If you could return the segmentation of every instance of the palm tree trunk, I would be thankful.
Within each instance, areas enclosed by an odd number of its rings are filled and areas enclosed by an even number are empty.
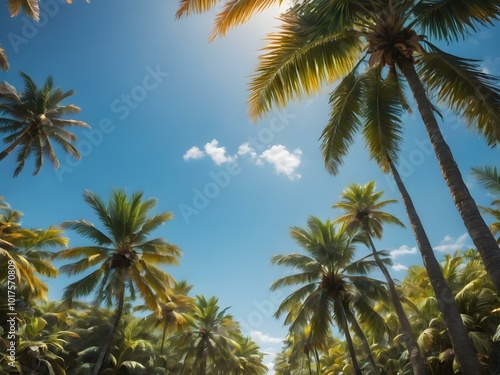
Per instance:
[[[361,341],[361,343],[366,354],[371,367],[375,374],[381,374],[377,366],[371,349],[365,334],[364,333],[357,320],[350,310],[345,309],[348,319],[351,323],[355,333]]]
[[[167,321],[165,317],[165,320],[163,328],[162,341],[160,351],[160,355],[163,354],[164,344],[166,335],[166,331],[168,326],[167,325]]]
[[[433,108],[426,94],[425,89],[415,69],[413,62],[401,56],[397,61],[398,65],[408,82],[411,90],[416,101],[428,135],[439,163],[441,171],[456,206],[471,238],[481,256],[486,269],[496,288],[500,293],[500,249],[493,235],[484,221],[476,204],[463,180],[461,173],[448,146],[443,137],[433,112]]]
[[[339,316],[341,325],[341,329],[344,333],[346,340],[352,363],[355,375],[362,375],[362,373],[357,360],[355,350],[351,336],[349,330],[348,323],[346,317],[345,309],[341,300],[342,307],[342,311],[345,312]]]
[[[456,359],[461,369],[463,374],[472,375],[477,375],[482,374],[476,353],[469,338],[468,332],[464,325],[461,317],[448,284],[443,275],[440,265],[436,258],[429,240],[414,206],[410,196],[400,176],[391,159],[387,157],[391,171],[401,195],[421,256],[435,294],[442,317],[453,347]]]
[[[100,352],[96,363],[93,369],[92,375],[98,375],[103,363],[106,356],[109,352],[113,343],[115,334],[118,328],[121,317],[123,312],[124,302],[124,289],[120,293],[118,306],[113,325],[109,333],[106,341]]]
[[[370,234],[366,232],[373,255],[376,263],[382,272],[388,284],[391,297],[401,328],[406,347],[407,347],[414,375],[422,375],[427,374],[424,357],[421,352],[418,345],[413,336],[411,330],[411,326],[407,316],[404,310],[398,295],[395,284],[392,278],[384,264],[381,260],[376,249]]]

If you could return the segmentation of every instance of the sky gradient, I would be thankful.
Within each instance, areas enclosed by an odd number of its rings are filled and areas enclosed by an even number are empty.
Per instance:
[[[333,86],[327,87],[317,96],[289,105],[285,111],[275,111],[253,125],[247,118],[248,83],[257,63],[264,36],[276,25],[273,12],[255,17],[253,21],[232,31],[224,38],[208,43],[214,12],[175,21],[177,1],[152,0],[148,3],[116,0],[86,2],[79,0],[68,6],[61,0],[41,1],[41,21],[37,24],[24,16],[10,18],[5,7],[0,12],[0,41],[9,56],[11,67],[1,78],[21,89],[20,71],[25,72],[41,85],[49,74],[64,91],[74,89],[77,93],[63,104],[76,104],[83,110],[75,118],[91,125],[91,130],[74,129],[83,158],[77,162],[59,152],[61,167],[54,171],[48,163],[37,176],[32,176],[33,161],[27,162],[24,171],[14,180],[15,156],[11,155],[0,163],[0,196],[25,215],[23,223],[26,227],[46,227],[81,218],[98,222],[82,199],[83,190],[90,189],[106,199],[113,187],[125,188],[129,192],[140,190],[158,198],[157,211],[173,211],[175,218],[155,233],[180,247],[184,253],[180,266],[167,268],[175,278],[194,285],[193,294],[216,295],[222,307],[232,306],[230,311],[263,350],[275,354],[287,330],[272,315],[285,295],[285,291],[269,292],[269,283],[283,275],[283,270],[268,264],[271,255],[300,251],[289,235],[290,226],[305,226],[309,214],[325,219],[339,215],[331,207],[348,184],[375,181],[387,199],[400,199],[392,179],[382,174],[367,154],[359,137],[353,145],[338,176],[331,176],[324,169],[318,140],[329,115],[328,95]],[[449,195],[418,114],[405,115],[405,140],[399,163],[399,168],[438,256],[471,246],[471,242]],[[498,164],[499,150],[490,149],[453,114],[442,108],[441,127],[478,205],[488,205],[492,198],[471,179],[470,167]],[[459,56],[479,59],[482,70],[495,75],[500,73],[499,31],[497,27],[485,30],[465,40],[442,48]],[[393,276],[401,279],[408,264],[421,264],[411,230],[388,226],[378,248],[390,251],[394,258]],[[63,277],[49,282],[51,299],[59,299],[68,279]],[[396,204],[387,209],[408,225],[403,206]],[[85,240],[68,231],[71,247],[86,244]],[[360,248],[360,257],[367,251]]]

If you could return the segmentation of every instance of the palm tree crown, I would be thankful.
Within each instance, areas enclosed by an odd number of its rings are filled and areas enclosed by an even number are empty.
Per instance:
[[[367,272],[377,266],[373,260],[366,258],[355,260],[356,243],[363,241],[360,231],[347,232],[345,226],[338,227],[328,220],[324,223],[316,217],[309,217],[308,228],[292,227],[291,235],[307,254],[295,253],[273,256],[270,262],[282,266],[288,266],[298,271],[274,281],[271,286],[272,291],[283,287],[298,286],[279,306],[275,316],[286,314],[285,324],[290,325],[290,332],[301,331],[310,325],[310,344],[319,347],[327,337],[332,324],[336,322],[340,330],[347,336],[353,365],[356,361],[353,347],[349,343],[350,339],[348,321],[354,324],[352,311],[356,311],[360,319],[369,323],[374,331],[379,334],[385,331],[385,325],[380,317],[373,309],[373,298],[379,298],[386,301],[387,296],[385,287],[382,282],[365,276]],[[358,367],[355,373],[361,373]]]
[[[98,268],[80,280],[67,286],[62,298],[69,301],[88,294],[95,290],[95,302],[111,305],[114,298],[122,296],[128,290],[131,296],[135,296],[137,290],[149,309],[161,315],[160,295],[166,297],[168,288],[174,281],[170,275],[155,266],[155,264],[177,264],[182,251],[162,238],[149,239],[149,235],[162,224],[171,219],[173,215],[169,211],[147,217],[156,204],[156,198],[143,199],[143,193],[135,193],[128,197],[124,191],[114,190],[107,205],[97,195],[90,191],[84,191],[84,200],[94,210],[105,230],[98,229],[90,222],[84,219],[66,222],[61,225],[65,228],[70,229],[93,241],[95,245],[72,248],[58,252],[57,257],[63,259],[84,258],[76,262],[62,266],[61,271],[71,276],[98,265]]]
[[[80,153],[73,144],[78,137],[64,129],[70,126],[89,127],[85,122],[62,118],[68,114],[78,113],[81,109],[74,105],[60,105],[61,101],[74,94],[74,91],[63,92],[60,88],[54,88],[53,79],[49,76],[43,86],[39,88],[27,74],[20,72],[24,82],[24,92],[20,93],[8,83],[0,84],[0,111],[4,113],[0,120],[0,133],[10,134],[2,139],[10,145],[0,153],[0,161],[10,154],[14,149],[19,148],[17,156],[17,167],[14,172],[15,177],[21,172],[28,157],[34,152],[36,166],[34,176],[39,172],[44,162],[44,157],[48,158],[55,168],[59,167],[59,163],[53,147],[52,141],[59,145],[65,152],[77,159],[81,158]]]

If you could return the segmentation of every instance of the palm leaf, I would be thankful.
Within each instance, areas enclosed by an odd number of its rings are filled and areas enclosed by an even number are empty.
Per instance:
[[[113,241],[91,223],[83,219],[79,220],[67,221],[61,224],[64,229],[68,229],[76,231],[80,235],[84,237],[92,240],[96,242],[99,246],[106,245],[112,245]]]
[[[224,6],[222,11],[218,13],[215,19],[215,26],[210,37],[210,41],[212,41],[216,38],[224,35],[231,29],[246,22],[257,13],[261,12],[275,5],[281,5],[284,0],[228,0]]]
[[[25,12],[26,15],[32,18],[36,21],[39,21],[39,13],[40,13],[38,0],[8,0],[7,5],[8,5],[9,13],[11,17],[17,16],[21,10]]]
[[[496,167],[485,166],[483,167],[472,167],[472,173],[476,180],[492,194],[500,196],[500,176],[498,172]]]
[[[215,6],[220,0],[180,0],[180,4],[176,14],[177,18],[195,13],[200,13],[205,12],[209,10]]]
[[[290,13],[279,18],[282,22],[280,32],[270,34],[266,39],[269,43],[264,49],[265,55],[261,56],[259,65],[250,85],[249,110],[249,115],[252,120],[256,120],[275,106],[279,109],[284,107],[290,99],[295,98],[300,99],[319,92],[323,84],[330,83],[351,71],[357,62],[357,58],[361,50],[360,41],[357,37],[335,34],[320,35],[312,41],[309,33],[302,30],[315,26],[302,19]]]
[[[361,125],[360,119],[362,107],[362,92],[363,86],[362,81],[367,78],[364,76],[357,76],[354,71],[344,78],[330,96],[330,104],[331,110],[329,120],[322,133],[321,138],[321,148],[326,168],[331,174],[339,174],[339,167],[342,163],[343,159],[347,154],[349,147],[354,140],[354,137]]]
[[[105,267],[100,267],[100,268],[81,279],[67,286],[64,291],[62,299],[71,302],[73,299],[90,294],[95,288],[105,271]]]
[[[484,26],[493,25],[493,21],[497,19],[500,13],[500,6],[496,1],[482,0],[471,1],[465,0],[424,0],[417,2],[412,11],[415,17],[415,21],[420,27],[423,33],[427,34],[434,38],[451,42],[463,39],[471,32],[477,32],[480,26]]]
[[[365,85],[363,101],[363,113],[366,122],[363,131],[367,147],[371,158],[375,159],[383,171],[387,172],[389,168],[387,161],[388,156],[394,161],[396,160],[401,147],[402,137],[402,129],[401,120],[403,112],[399,96],[399,90],[396,84],[390,81],[382,81],[381,72],[379,68],[372,68],[366,73],[368,78],[364,81]]]
[[[474,60],[460,58],[443,52],[433,45],[434,52],[421,55],[418,61],[419,74],[430,90],[437,92],[438,100],[445,102],[465,119],[470,129],[477,130],[486,138],[488,145],[492,146],[500,142],[500,90],[496,84],[498,79],[479,70]]]

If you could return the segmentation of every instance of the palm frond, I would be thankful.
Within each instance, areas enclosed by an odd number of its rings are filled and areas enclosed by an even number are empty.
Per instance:
[[[179,7],[176,14],[176,18],[179,18],[183,16],[187,16],[196,13],[202,13],[207,11],[213,8],[220,0],[180,0]]]
[[[414,23],[418,24],[424,34],[427,34],[434,38],[451,42],[463,39],[471,32],[477,32],[480,26],[485,26],[492,25],[500,14],[500,6],[496,1],[482,0],[471,1],[465,0],[424,0],[416,3],[412,10],[415,19]]]
[[[0,69],[7,71],[9,68],[9,62],[7,56],[7,55],[4,49],[0,47]]]
[[[472,174],[478,182],[481,185],[486,188],[489,192],[491,194],[500,196],[500,175],[496,167],[486,166],[482,167],[472,167]]]
[[[351,71],[358,61],[357,58],[361,51],[361,43],[358,37],[335,34],[321,35],[311,41],[310,33],[303,31],[316,26],[303,19],[291,14],[281,16],[282,23],[280,32],[270,34],[267,38],[268,44],[264,49],[265,54],[261,56],[259,65],[250,85],[249,110],[249,115],[252,120],[257,120],[274,106],[279,109],[284,107],[290,99],[295,98],[300,99],[319,92],[323,84],[330,83]]]
[[[246,22],[257,13],[261,12],[275,5],[281,5],[284,0],[228,0],[224,6],[222,11],[218,13],[215,19],[215,26],[210,37],[210,41],[212,41],[218,37],[223,36],[231,29]]]
[[[363,113],[366,122],[363,131],[367,148],[368,148],[371,158],[375,159],[384,172],[388,172],[387,155],[393,160],[396,160],[401,147],[403,131],[401,121],[403,110],[399,96],[399,89],[395,83],[382,79],[380,68],[371,68],[367,73],[367,79],[364,81],[365,85],[363,101]]]
[[[500,89],[497,84],[498,79],[479,70],[476,61],[462,58],[448,54],[432,45],[433,52],[421,55],[418,60],[419,73],[430,90],[437,92],[438,99],[448,104],[452,110],[458,113],[464,118],[467,125],[471,130],[476,130],[485,137],[488,145],[493,146],[500,142]]]
[[[91,240],[95,242],[101,246],[106,245],[108,246],[113,244],[113,241],[105,234],[95,227],[93,223],[86,221],[88,220],[80,219],[82,220],[66,221],[60,225],[65,229],[73,230],[80,235]]]
[[[7,4],[8,6],[9,13],[11,17],[17,16],[21,10],[28,16],[32,18],[36,21],[39,21],[39,12],[40,14],[39,4],[38,0],[8,0]]]
[[[356,75],[354,70],[343,79],[332,93],[330,97],[330,101],[331,111],[329,120],[322,133],[321,138],[322,142],[321,147],[326,169],[331,173],[335,175],[339,173],[339,168],[348,152],[349,147],[354,140],[354,137],[361,125],[360,117],[362,113],[362,99],[363,81],[367,77],[360,75]]]
[[[90,294],[95,288],[101,278],[105,272],[105,267],[100,267],[100,268],[74,283],[68,285],[64,290],[62,299],[70,302],[74,299]]]

